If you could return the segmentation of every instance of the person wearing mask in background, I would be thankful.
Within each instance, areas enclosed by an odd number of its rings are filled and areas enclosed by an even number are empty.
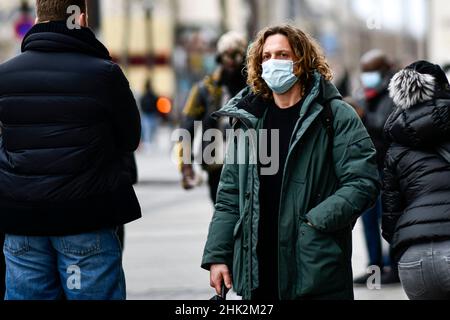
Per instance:
[[[380,50],[372,50],[363,55],[361,59],[361,79],[364,91],[364,99],[360,102],[364,107],[364,123],[375,146],[377,151],[377,157],[378,169],[382,174],[386,152],[388,148],[388,143],[384,136],[384,127],[386,122],[394,107],[392,99],[389,96],[388,86],[394,72],[391,64],[384,52]],[[381,218],[382,214],[381,201],[381,197],[377,200],[376,205],[363,214],[362,219],[364,229],[364,233],[369,259],[369,266],[378,266],[382,272],[381,283],[386,284],[396,283],[399,281],[397,271],[394,265],[391,265],[389,255],[384,257],[383,252],[381,232]],[[365,285],[372,273],[368,273],[355,279],[353,283]],[[383,268],[388,266],[388,271]]]
[[[425,61],[417,61],[395,75],[391,82],[390,93],[397,108],[386,123],[386,135],[392,143],[386,158],[384,181],[383,206],[384,210],[382,224],[383,236],[392,246],[395,261],[398,265],[400,279],[404,289],[409,298],[413,300],[427,300],[450,299],[450,120],[450,85],[443,70],[438,66]]]
[[[195,125],[196,121],[201,122],[203,131],[205,132],[210,129],[220,129],[222,132],[227,126],[224,119],[215,120],[211,118],[211,114],[220,109],[227,101],[233,97],[246,86],[246,78],[244,72],[246,51],[248,45],[246,37],[239,33],[234,31],[230,31],[220,37],[217,46],[217,61],[219,65],[213,74],[207,76],[192,88],[190,95],[183,111],[184,117],[181,128],[187,130],[192,138],[191,143],[191,147],[193,144]],[[178,151],[180,168],[182,175],[182,187],[187,190],[194,188],[196,177],[192,163],[183,163],[183,156],[186,151],[193,160],[193,150],[183,150],[181,142]],[[223,164],[223,159],[216,159],[215,164],[210,164],[202,163],[202,167],[208,174],[208,181],[211,199],[215,204],[217,191]],[[208,142],[202,140],[202,153],[208,145]],[[219,158],[220,154],[215,156]]]
[[[364,125],[352,107],[343,102],[337,89],[331,82],[332,72],[316,40],[292,25],[282,25],[264,29],[259,32],[249,51],[247,65],[249,86],[214,116],[227,116],[234,119],[234,130],[244,138],[231,139],[219,186],[218,197],[203,255],[202,267],[210,272],[210,284],[220,295],[222,282],[228,289],[232,288],[245,300],[346,299],[353,299],[352,268],[352,229],[359,216],[376,201],[379,193],[379,176],[376,164],[376,151]],[[268,143],[258,146],[274,157],[269,164],[260,157],[254,162],[250,159],[257,157],[251,141],[252,130],[261,134],[268,133]],[[271,135],[280,137],[272,142]],[[233,155],[240,155],[236,161]]]
[[[141,210],[124,160],[138,147],[141,134],[139,111],[127,80],[119,66],[113,62],[108,51],[88,27],[86,0],[36,0],[37,15],[36,24],[24,38],[20,55],[0,65],[0,121],[2,128],[0,139],[0,233],[6,233],[4,248],[6,260],[6,300],[121,300],[127,298],[121,248],[116,233],[117,227],[140,218]],[[70,16],[66,11],[75,4],[80,10],[80,15]]]
[[[364,122],[365,117],[364,113],[365,111],[363,107],[359,104],[357,100],[349,96],[345,97],[342,99],[348,104],[353,107],[356,112],[361,120]]]
[[[158,97],[157,97],[152,88],[151,81],[147,79],[144,89],[144,93],[140,100],[140,104],[142,125],[142,140],[144,144],[144,149],[150,150],[150,146],[154,143],[157,132],[157,128],[159,127],[160,116],[157,106]]]

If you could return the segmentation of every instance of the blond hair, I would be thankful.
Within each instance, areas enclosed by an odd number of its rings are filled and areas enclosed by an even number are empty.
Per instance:
[[[283,25],[265,28],[258,33],[255,40],[250,47],[248,52],[247,59],[248,78],[247,82],[255,94],[260,94],[266,98],[272,97],[272,92],[265,82],[261,77],[262,73],[263,51],[264,45],[268,37],[279,34],[286,36],[292,48],[296,64],[294,68],[295,75],[299,77],[301,83],[304,87],[311,79],[314,71],[318,71],[326,80],[331,80],[333,76],[331,69],[327,62],[320,46],[315,39],[301,30],[291,25]]]

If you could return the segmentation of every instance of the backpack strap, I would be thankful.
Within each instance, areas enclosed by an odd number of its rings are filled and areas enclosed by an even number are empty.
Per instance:
[[[323,125],[326,130],[328,137],[327,157],[329,161],[333,161],[334,136],[334,126],[333,128],[334,120],[334,116],[332,111],[331,104],[333,100],[337,99],[341,100],[343,98],[334,98],[323,102],[323,111],[320,115],[321,120]],[[357,219],[355,219],[352,224],[352,230],[355,226],[357,221]]]
[[[320,116],[323,125],[327,133],[329,140],[328,138],[327,156],[330,161],[332,161],[333,157],[334,137],[334,126],[333,128],[334,120],[334,116],[332,111],[331,104],[334,99],[331,99],[324,102],[323,103],[323,110]]]
[[[326,129],[328,135],[331,141],[334,139],[334,126],[333,128],[334,116],[331,107],[331,100],[324,102],[323,108],[324,108],[322,113],[321,114],[321,120],[325,129]]]

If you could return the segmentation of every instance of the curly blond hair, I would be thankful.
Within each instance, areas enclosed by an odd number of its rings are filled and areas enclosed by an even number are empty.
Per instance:
[[[265,82],[261,77],[262,73],[263,51],[264,45],[268,37],[279,34],[286,36],[292,48],[295,58],[294,62],[296,62],[294,69],[295,75],[299,77],[301,83],[304,87],[310,80],[316,69],[326,80],[332,80],[333,76],[331,69],[327,62],[320,46],[315,39],[301,30],[291,25],[287,24],[272,27],[268,27],[260,31],[257,35],[255,40],[250,46],[247,57],[247,67],[248,75],[247,82],[255,94],[260,94],[266,98],[272,97],[272,92]]]

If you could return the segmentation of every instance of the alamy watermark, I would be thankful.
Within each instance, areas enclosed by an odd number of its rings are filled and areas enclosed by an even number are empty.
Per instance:
[[[279,172],[280,166],[279,160],[280,150],[280,134],[278,129],[269,130],[263,129],[259,130],[251,129],[228,129],[224,131],[217,129],[210,129],[203,131],[202,121],[196,121],[194,127],[194,136],[187,129],[180,129],[174,130],[171,137],[171,141],[181,143],[182,153],[182,160],[184,164],[202,164],[211,165],[236,164],[261,165],[261,175],[273,175]],[[193,143],[194,139],[200,133],[203,147],[201,154],[192,158]],[[270,155],[269,149],[270,144]]]
[[[71,290],[81,290],[81,270],[79,266],[74,265],[70,265],[67,269],[66,273],[70,275],[67,280],[66,283],[68,289]]]
[[[81,15],[81,8],[76,5],[72,5],[67,8],[66,13],[70,15],[66,21],[66,25],[69,30],[80,29],[81,29],[81,27],[79,23],[79,19]]]
[[[381,269],[379,266],[373,265],[375,266],[369,266],[367,269],[367,274],[371,274],[370,275],[367,280],[366,284],[368,289],[371,290],[381,290]]]

